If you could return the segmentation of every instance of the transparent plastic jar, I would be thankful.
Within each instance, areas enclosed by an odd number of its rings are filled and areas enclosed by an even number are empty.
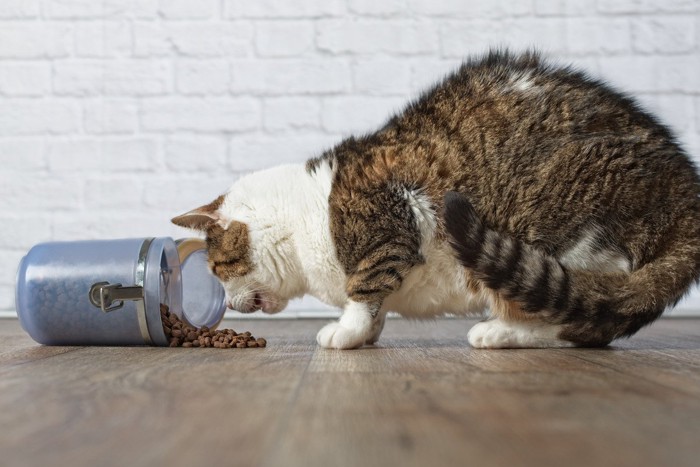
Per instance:
[[[205,243],[198,239],[184,239],[176,241],[168,237],[125,239],[42,243],[33,247],[21,261],[17,275],[16,306],[21,325],[36,342],[48,345],[169,345],[161,323],[160,308],[162,303],[184,321],[196,327],[207,326],[214,329],[223,317],[226,308],[224,289],[208,269]]]

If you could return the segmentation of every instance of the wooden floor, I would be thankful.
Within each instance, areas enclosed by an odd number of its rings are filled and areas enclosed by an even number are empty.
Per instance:
[[[700,466],[700,320],[667,319],[608,349],[524,350],[472,350],[464,340],[470,322],[454,319],[421,324],[394,319],[388,323],[380,347],[351,351],[318,350],[313,339],[322,321],[237,321],[223,324],[268,339],[268,348],[237,350],[148,348],[44,347],[34,344],[13,320],[0,320],[0,466],[199,466],[430,466]]]

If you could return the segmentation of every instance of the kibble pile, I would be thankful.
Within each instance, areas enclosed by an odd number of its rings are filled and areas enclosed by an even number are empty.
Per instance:
[[[263,338],[256,338],[252,336],[250,332],[238,333],[231,329],[215,330],[211,330],[205,326],[198,329],[187,324],[174,314],[170,312],[167,305],[161,304],[160,311],[164,330],[171,347],[202,347],[227,348],[241,348],[266,347],[266,340]]]

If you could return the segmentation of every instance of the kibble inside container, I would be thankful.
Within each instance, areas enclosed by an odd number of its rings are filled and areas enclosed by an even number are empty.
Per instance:
[[[198,327],[203,325],[202,318],[214,326],[223,318],[225,310],[225,294],[219,283],[207,269],[203,241],[179,241],[189,252],[184,258],[204,254],[204,260],[181,262],[177,244],[171,237],[43,243],[33,247],[21,261],[17,278],[16,303],[21,325],[35,341],[48,345],[170,345],[161,322],[161,304],[166,305],[170,311],[184,321]],[[195,300],[207,296],[192,314],[192,323],[183,307],[183,295]],[[194,287],[198,291],[190,291],[188,287]]]

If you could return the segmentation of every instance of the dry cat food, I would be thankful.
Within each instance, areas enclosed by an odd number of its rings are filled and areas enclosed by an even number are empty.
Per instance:
[[[250,332],[238,333],[234,330],[230,329],[216,330],[211,330],[205,326],[198,329],[189,325],[181,320],[178,316],[170,312],[168,305],[160,304],[160,310],[163,327],[171,347],[203,347],[226,348],[241,348],[266,347],[266,340],[263,338],[256,338],[252,336]]]

